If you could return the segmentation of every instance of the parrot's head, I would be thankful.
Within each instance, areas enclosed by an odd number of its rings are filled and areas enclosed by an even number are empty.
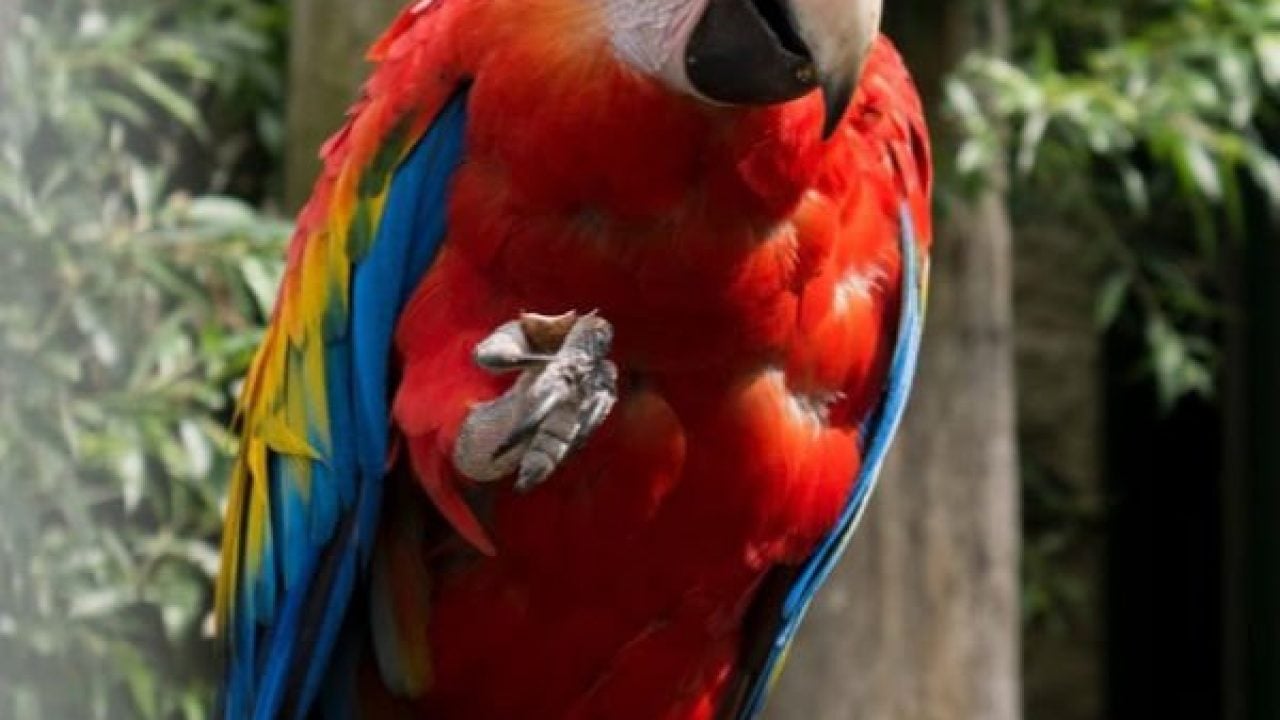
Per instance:
[[[826,107],[824,135],[830,135],[840,121],[856,89],[865,59],[878,32],[883,0],[599,0],[604,3],[612,47],[623,61],[678,91],[721,105],[766,105],[790,101],[821,87]]]

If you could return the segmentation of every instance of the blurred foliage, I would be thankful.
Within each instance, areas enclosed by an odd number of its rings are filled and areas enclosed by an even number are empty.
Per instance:
[[[282,9],[256,0],[126,3],[54,0],[27,4],[0,50],[0,414],[0,679],[0,718],[201,718],[209,716],[214,653],[208,616],[224,470],[232,440],[226,432],[232,388],[258,338],[257,326],[271,297],[286,228],[231,197],[209,194],[235,185],[252,155],[268,156],[278,146]]]
[[[1280,163],[1260,137],[1260,124],[1275,117],[1280,77],[1280,0],[1084,0],[1067,4],[1048,0],[1014,0],[1011,24],[1016,38],[1009,58],[974,55],[948,85],[948,105],[967,135],[955,160],[959,172],[972,175],[1006,161],[1015,179],[1014,202],[1027,192],[1078,212],[1101,214],[1101,221],[1089,222],[1111,271],[1099,290],[1097,313],[1100,326],[1109,327],[1127,310],[1137,314],[1148,350],[1145,373],[1153,379],[1161,402],[1168,407],[1188,393],[1213,393],[1219,353],[1222,243],[1244,233],[1242,180],[1250,181],[1280,208]]]
[[[1095,290],[1098,330],[1145,350],[1128,380],[1150,386],[1156,403],[1167,410],[1193,395],[1213,399],[1221,373],[1226,324],[1231,321],[1226,285],[1233,247],[1251,229],[1245,226],[1246,204],[1259,201],[1280,209],[1280,163],[1263,135],[1276,121],[1280,82],[1280,0],[1009,0],[1011,44],[1003,56],[975,52],[954,74],[947,86],[947,108],[963,132],[953,168],[962,185],[982,180],[993,169],[1009,180],[1010,209],[1022,223],[1063,223],[1077,228],[1082,247],[1104,271]],[[1040,458],[1024,457],[1023,622],[1030,632],[1060,637],[1075,633],[1101,605],[1099,578],[1080,576],[1081,560],[1100,547],[1107,502],[1098,503],[1096,488],[1066,484]]]

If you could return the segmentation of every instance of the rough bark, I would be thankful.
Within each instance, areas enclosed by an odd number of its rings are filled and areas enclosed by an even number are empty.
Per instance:
[[[1016,458],[1013,347],[1011,230],[998,176],[975,198],[943,197],[935,239],[930,314],[915,396],[889,468],[846,561],[815,606],[771,704],[771,717],[822,720],[1013,720],[1021,716],[1018,564],[1020,528]],[[890,5],[904,32],[895,34],[913,67],[928,105],[936,108],[943,73],[977,38],[999,33],[1002,15],[995,3],[976,4],[929,0]],[[942,159],[950,152],[944,131],[936,149]],[[935,111],[935,129],[945,129]],[[979,18],[985,30],[973,31]]]
[[[286,150],[286,198],[289,205],[296,208],[307,198],[318,169],[317,150],[328,136],[339,127],[344,109],[355,99],[360,84],[369,70],[363,59],[367,48],[399,9],[406,4],[405,0],[363,0],[356,2],[341,0],[291,0],[288,113],[287,118],[288,142]]]

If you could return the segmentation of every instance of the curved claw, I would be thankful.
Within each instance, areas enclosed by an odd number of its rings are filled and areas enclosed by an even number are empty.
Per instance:
[[[570,450],[573,451],[581,448],[584,443],[604,422],[616,401],[615,396],[601,396],[591,401],[585,410],[581,429],[573,441]]]
[[[536,407],[525,416],[524,420],[515,426],[507,435],[500,445],[494,450],[492,457],[496,458],[506,454],[517,447],[529,441],[551,413],[560,404],[569,398],[558,393],[553,393],[547,395]]]
[[[476,364],[484,369],[497,374],[541,366],[551,361],[553,356],[534,351],[529,339],[525,336],[523,323],[517,320],[506,323],[493,332],[475,347],[473,354]]]
[[[526,492],[544,482],[571,452],[577,449],[604,423],[617,398],[617,367],[606,358],[612,343],[612,325],[594,313],[582,316],[572,312],[561,316],[522,315],[520,319],[504,324],[478,344],[475,351],[476,364],[492,372],[522,371],[518,380],[502,397],[473,407],[461,428],[454,449],[454,465],[460,473],[476,481],[491,481],[517,472],[516,489]]]

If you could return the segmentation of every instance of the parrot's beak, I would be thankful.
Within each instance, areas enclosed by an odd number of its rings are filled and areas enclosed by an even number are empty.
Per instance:
[[[867,55],[879,31],[882,9],[882,0],[792,0],[794,24],[809,48],[825,100],[824,138],[832,136],[843,118],[856,91]]]
[[[708,0],[707,8],[691,34],[685,54],[685,71],[693,90],[712,101],[737,105],[762,105],[790,101],[820,87],[825,98],[824,137],[830,137],[838,127],[854,95],[866,57],[879,29],[882,0]]]

